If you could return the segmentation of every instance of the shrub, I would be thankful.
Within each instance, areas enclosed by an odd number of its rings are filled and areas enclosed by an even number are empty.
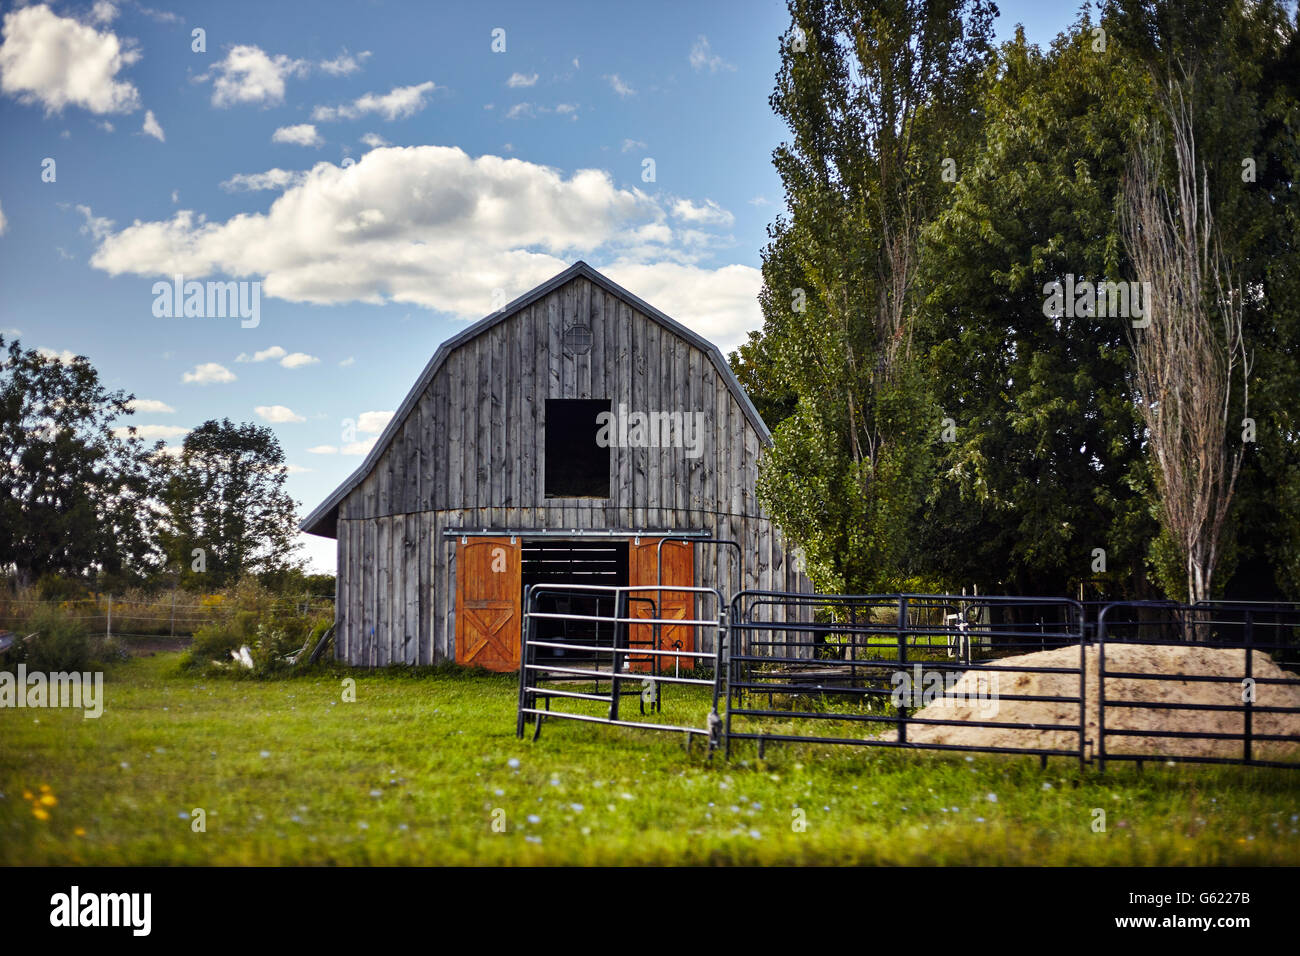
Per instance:
[[[28,617],[22,629],[26,633],[36,632],[38,636],[20,645],[20,653],[30,669],[49,672],[86,670],[100,650],[84,622],[60,609],[49,607],[39,607]]]
[[[309,595],[300,599],[271,592],[250,576],[227,591],[221,600],[203,600],[216,619],[196,630],[188,661],[191,666],[203,666],[213,661],[225,665],[231,661],[231,652],[244,645],[248,645],[257,673],[269,673],[289,666],[283,658],[300,650],[314,634],[318,638],[333,617],[324,609],[305,614],[303,608],[310,606]]]
[[[85,599],[90,593],[87,587],[79,581],[62,577],[52,574],[45,574],[37,582],[35,588],[37,599],[43,601],[73,601]]]
[[[231,653],[241,645],[248,642],[245,634],[234,620],[228,618],[200,626],[195,632],[190,650],[190,657],[193,662],[201,664],[213,661],[230,661]]]

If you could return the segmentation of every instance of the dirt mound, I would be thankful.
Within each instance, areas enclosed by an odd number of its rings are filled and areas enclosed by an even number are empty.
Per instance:
[[[1245,650],[1196,645],[1107,644],[1106,671],[1169,675],[1160,681],[1107,677],[1106,740],[1107,752],[1179,756],[1240,757],[1243,753],[1242,741],[1114,735],[1113,730],[1143,730],[1243,734],[1245,717],[1241,712],[1115,707],[1114,701],[1241,706]],[[1012,671],[991,672],[978,667],[966,672],[947,693],[912,715],[919,718],[1039,725],[1078,723],[1078,703],[1009,700],[1007,696],[1079,696],[1079,675]],[[908,725],[908,741],[984,747],[1078,749],[1077,731],[970,726]],[[1097,647],[1093,644],[1086,652],[1086,720],[1089,757],[1097,747],[1099,698]],[[1078,646],[1000,659],[1000,666],[1079,667]],[[1255,707],[1300,707],[1300,686],[1256,683]],[[1256,713],[1252,714],[1252,734],[1300,734],[1300,714]],[[1300,760],[1300,743],[1254,740],[1251,754],[1257,759]],[[1297,675],[1282,669],[1263,653],[1251,656],[1254,678],[1295,679]],[[1233,677],[1233,681],[1216,682],[1173,679],[1196,676]],[[990,679],[998,696],[995,713],[988,698]]]

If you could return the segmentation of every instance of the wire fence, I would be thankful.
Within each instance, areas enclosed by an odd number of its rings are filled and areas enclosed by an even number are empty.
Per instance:
[[[198,628],[218,621],[231,610],[230,604],[219,596],[199,599],[191,592],[163,593],[149,599],[126,598],[108,594],[93,597],[61,600],[41,600],[0,597],[0,629],[18,632],[25,628],[32,617],[43,611],[56,611],[64,619],[83,623],[93,633],[126,638],[193,637]],[[279,599],[258,604],[257,610],[279,617],[334,615],[333,598],[314,597],[309,599]]]

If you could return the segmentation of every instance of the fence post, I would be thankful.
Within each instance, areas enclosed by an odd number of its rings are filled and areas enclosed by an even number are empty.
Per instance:
[[[1079,660],[1080,673],[1079,684],[1079,719],[1080,725],[1078,742],[1079,750],[1079,763],[1081,771],[1086,761],[1086,726],[1087,698],[1086,684],[1087,634],[1086,609],[1080,604],[1078,608],[1078,634],[1080,655]]]
[[[908,622],[907,597],[900,595],[898,609],[898,657],[900,668],[905,674],[907,661],[906,646],[906,630]],[[905,704],[897,707],[898,719],[898,743],[906,743],[907,737],[907,719],[908,711]]]
[[[1098,763],[1099,771],[1104,773],[1106,766],[1105,740],[1106,672],[1105,652],[1106,644],[1106,618],[1109,605],[1099,611],[1097,627],[1098,691],[1098,732],[1094,750]],[[1084,718],[1086,721],[1086,703],[1084,709]]]
[[[1250,763],[1252,759],[1253,703],[1256,690],[1254,686],[1246,685],[1250,687],[1250,692],[1244,696],[1244,762]],[[1251,611],[1247,608],[1246,613],[1245,642],[1245,672],[1247,680],[1253,682],[1253,673]]]
[[[105,638],[111,637],[112,605],[112,595],[110,592],[107,596],[108,600],[106,618]]]
[[[530,673],[528,665],[531,663],[530,656],[532,649],[534,619],[530,616],[533,609],[533,585],[529,584],[525,590],[523,605],[524,617],[522,623],[522,642],[519,681],[518,705],[516,735],[518,739],[523,739],[525,720],[524,708],[528,706]]]
[[[176,597],[175,585],[172,590],[171,599],[170,634],[171,638],[175,638],[175,623]]]
[[[609,715],[611,721],[619,720],[620,675],[623,655],[619,653],[620,649],[627,646],[627,624],[623,623],[623,619],[630,617],[628,594],[619,589],[615,595],[615,625],[613,650],[611,656],[611,697]],[[655,655],[651,655],[657,662],[659,658]]]

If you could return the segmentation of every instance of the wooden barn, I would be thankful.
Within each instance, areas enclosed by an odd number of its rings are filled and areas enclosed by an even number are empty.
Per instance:
[[[655,584],[660,571],[657,544],[664,535],[685,535],[734,540],[741,550],[675,541],[662,546],[662,583],[717,588],[729,598],[743,588],[812,591],[810,583],[755,497],[759,457],[771,436],[716,346],[579,261],[561,274],[442,343],[360,467],[300,525],[305,532],[337,539],[336,649],[338,658],[353,665],[428,664],[451,660],[501,670],[518,667],[523,589],[530,583]],[[675,617],[694,616],[689,593],[676,608],[668,595],[658,613]]]

